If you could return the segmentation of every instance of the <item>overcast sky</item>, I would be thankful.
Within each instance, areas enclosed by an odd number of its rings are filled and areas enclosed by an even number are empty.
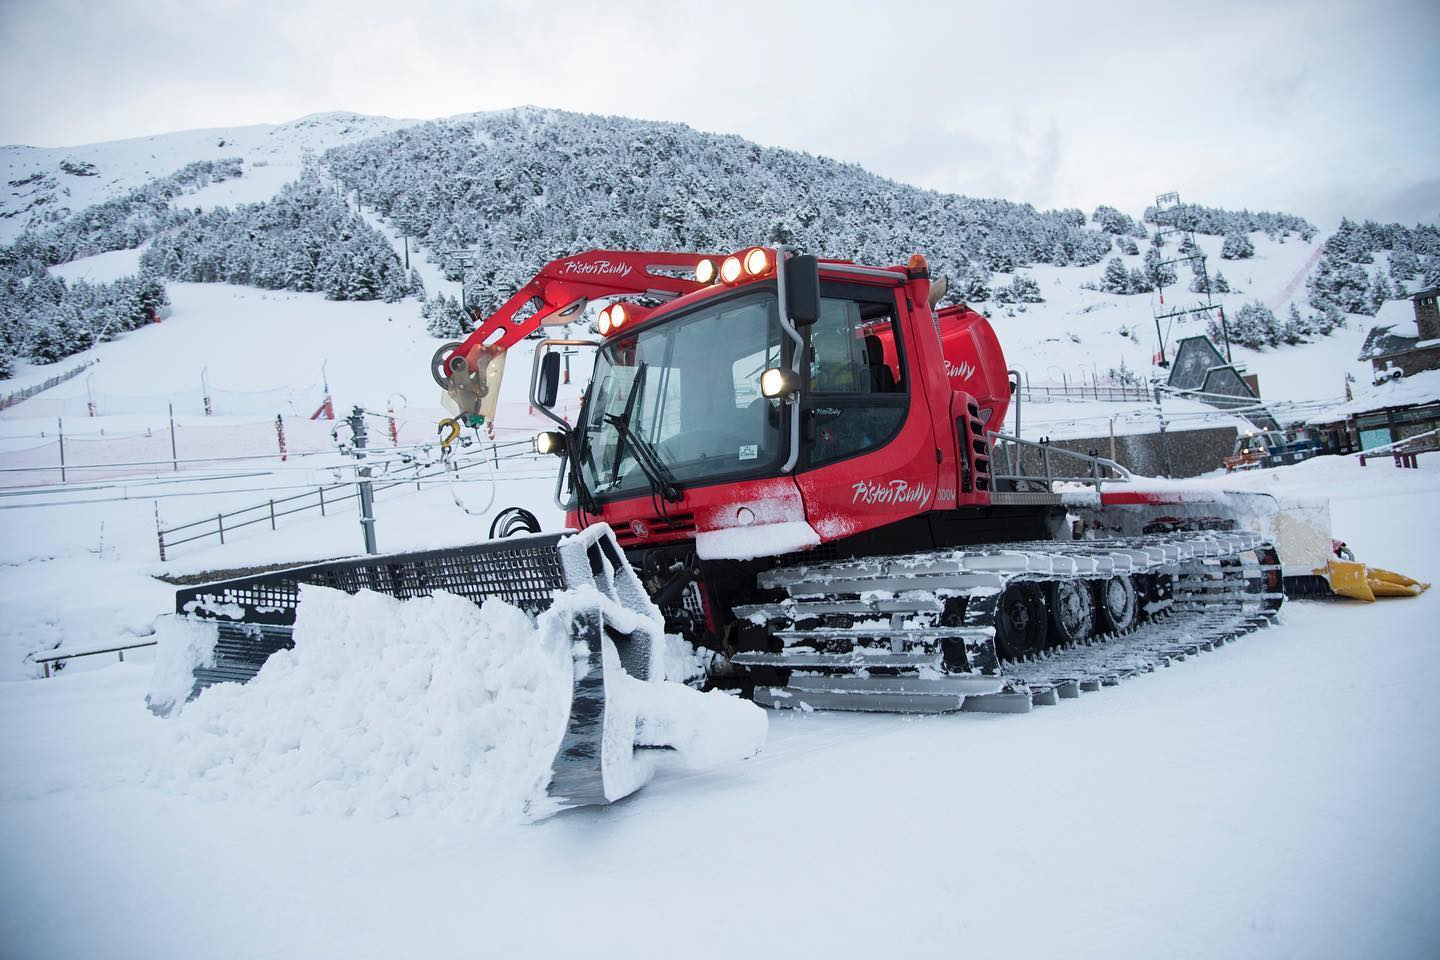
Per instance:
[[[827,3],[634,3],[617,0],[306,2],[0,0],[0,143],[63,146],[191,128],[283,121],[329,109],[425,118],[526,104],[678,122],[855,162],[891,178],[946,191],[1086,209],[1105,201],[1137,212],[1160,191],[1214,205],[1293,210],[1327,227],[1341,214],[1411,222],[1440,219],[1440,2],[1433,0],[1350,2],[1147,2]]]

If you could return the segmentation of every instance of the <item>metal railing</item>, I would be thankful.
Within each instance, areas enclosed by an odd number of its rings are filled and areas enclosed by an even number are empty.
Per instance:
[[[1361,451],[1358,456],[1359,464],[1365,467],[1367,460],[1385,457],[1392,457],[1396,467],[1418,469],[1418,454],[1440,451],[1440,430],[1432,430],[1427,432]]]
[[[1128,482],[1134,478],[1129,470],[1113,460],[1081,453],[1047,443],[1024,440],[1017,437],[990,431],[988,435],[991,447],[991,481],[1009,481],[1017,484],[1042,485],[1045,492],[1053,492],[1054,483],[1074,483],[1093,486],[1098,492],[1105,482]],[[1055,462],[1056,457],[1063,463],[1077,462],[1083,465],[1084,472],[1057,472]],[[1025,454],[1027,450],[1035,451],[1035,457],[1038,461],[1038,471],[1026,471]],[[1001,471],[995,471],[995,463],[1000,463]],[[1011,457],[1012,449],[1016,453],[1012,464]]]
[[[181,545],[213,537],[224,545],[226,535],[252,525],[268,523],[272,530],[277,530],[280,518],[317,509],[323,517],[342,502],[358,499],[361,480],[356,479],[325,485],[286,497],[274,498],[246,507],[167,528],[156,526],[160,561],[168,560],[167,551]],[[491,444],[479,455],[453,466],[456,474],[483,464],[498,469],[501,462],[534,453],[532,442],[528,439]],[[413,474],[385,481],[377,477],[370,480],[373,493],[413,484],[420,490],[425,480],[443,476],[446,470],[444,466],[429,470],[417,462]],[[198,531],[177,539],[171,536],[186,531]],[[501,454],[504,448],[525,448]]]
[[[1142,401],[1153,400],[1145,384],[1099,384],[1095,382],[1033,386],[1022,382],[1017,391],[1028,402],[1056,398],[1090,399],[1111,402]]]
[[[118,653],[119,662],[124,662],[124,652],[128,650],[156,646],[158,641],[151,640],[143,642],[94,650],[34,657],[34,662],[42,664],[44,669],[44,678],[52,677],[52,664],[60,663],[77,658],[110,653]]]

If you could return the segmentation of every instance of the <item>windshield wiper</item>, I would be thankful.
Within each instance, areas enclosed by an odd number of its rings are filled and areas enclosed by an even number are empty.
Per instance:
[[[630,425],[630,419],[645,376],[647,365],[642,362],[637,369],[623,415],[609,414],[603,418],[617,430],[620,441],[616,449],[612,478],[618,476],[619,466],[624,454],[624,444],[628,443],[632,449],[633,457],[653,490],[668,502],[680,502],[683,498],[682,489],[649,443],[637,434]]]

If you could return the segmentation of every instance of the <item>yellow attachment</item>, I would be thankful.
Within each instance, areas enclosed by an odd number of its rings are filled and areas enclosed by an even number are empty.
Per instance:
[[[1368,568],[1362,563],[1331,559],[1327,566],[1327,577],[1335,594],[1369,602],[1381,597],[1412,597],[1424,592],[1430,585],[1382,568]]]
[[[1417,596],[1429,588],[1430,584],[1421,582],[1401,574],[1379,568],[1367,568],[1367,581],[1373,593],[1378,597],[1396,597]]]
[[[441,435],[441,449],[447,452],[460,435],[461,431],[460,425],[454,418],[443,418],[437,425],[437,434]]]
[[[1391,584],[1407,587],[1419,587],[1419,593],[1428,588],[1429,584],[1422,583],[1410,577],[1380,568],[1370,567],[1367,573],[1368,578],[1387,582]]]
[[[1361,563],[1331,559],[1327,565],[1328,578],[1333,592],[1338,595],[1373,603],[1375,596],[1367,581],[1365,564]]]

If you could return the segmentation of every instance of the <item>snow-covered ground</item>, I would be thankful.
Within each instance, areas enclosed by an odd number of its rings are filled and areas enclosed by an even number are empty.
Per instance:
[[[1276,626],[1165,671],[1024,716],[895,717],[773,713],[768,747],[755,759],[701,773],[669,772],[627,802],[530,826],[481,826],[438,815],[376,819],[301,813],[260,801],[204,800],[146,782],[154,741],[166,731],[142,706],[149,668],[138,662],[0,686],[0,717],[14,734],[0,742],[1,939],[13,957],[444,955],[724,956],[769,949],[823,956],[1051,953],[1081,957],[1430,957],[1440,948],[1432,891],[1440,877],[1440,755],[1425,746],[1440,717],[1432,688],[1440,657],[1431,629],[1437,593],[1416,599],[1365,604],[1290,602]],[[1440,471],[1328,460],[1246,476],[1246,483],[1332,492],[1335,527],[1367,559],[1437,581]]]

